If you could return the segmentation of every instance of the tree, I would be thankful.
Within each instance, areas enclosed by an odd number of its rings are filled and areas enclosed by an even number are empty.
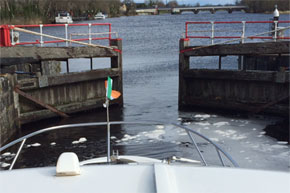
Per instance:
[[[127,10],[126,8],[126,13],[124,14],[129,15],[134,15],[136,10],[136,5],[133,0],[124,0],[123,3],[124,5],[125,3]]]
[[[168,7],[175,8],[173,7],[178,7],[178,2],[175,0],[170,1],[168,3]]]

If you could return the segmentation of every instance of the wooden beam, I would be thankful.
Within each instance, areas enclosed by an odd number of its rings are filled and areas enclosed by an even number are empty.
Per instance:
[[[39,62],[43,60],[54,60],[65,61],[69,58],[81,58],[104,57],[109,57],[118,56],[118,52],[109,49],[94,47],[25,47],[1,47],[0,50],[1,55],[0,56],[0,65],[13,65],[27,63],[35,63]]]
[[[190,69],[183,73],[184,78],[204,79],[225,80],[232,80],[236,81],[240,80],[245,81],[253,81],[272,82],[276,82],[277,76],[282,72],[264,71],[247,71],[227,70],[223,70],[203,69]],[[285,78],[284,77],[285,83],[289,83],[289,72],[284,72]]]
[[[209,46],[192,46],[184,48],[184,54],[187,56],[208,56],[229,55],[254,55],[275,54],[289,54],[290,52],[290,41],[279,41],[277,42],[267,42],[255,43],[233,44],[228,44]]]
[[[59,115],[66,118],[69,117],[68,115],[63,112],[62,112],[51,106],[42,102],[41,101],[34,98],[30,95],[22,91],[17,87],[16,88],[15,86],[14,91],[17,93],[29,100],[32,101],[41,106]]]

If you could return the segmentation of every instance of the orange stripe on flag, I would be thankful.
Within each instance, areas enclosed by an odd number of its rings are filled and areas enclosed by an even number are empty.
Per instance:
[[[121,95],[121,93],[117,91],[113,90],[112,91],[111,96],[115,99],[119,98]]]

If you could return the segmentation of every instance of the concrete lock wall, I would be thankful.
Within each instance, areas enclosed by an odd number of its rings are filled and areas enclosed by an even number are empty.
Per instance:
[[[17,95],[13,92],[14,87],[14,83],[15,83],[13,75],[6,74],[4,75],[0,75],[0,110],[1,108],[0,115],[0,130],[1,134],[0,137],[0,145],[1,145],[5,143],[18,131],[19,127],[18,113],[17,106]]]

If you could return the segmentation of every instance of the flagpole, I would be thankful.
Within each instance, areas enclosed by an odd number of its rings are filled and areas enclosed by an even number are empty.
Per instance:
[[[111,162],[110,155],[110,130],[109,115],[109,100],[106,96],[106,101],[107,117],[107,163],[110,163]]]

